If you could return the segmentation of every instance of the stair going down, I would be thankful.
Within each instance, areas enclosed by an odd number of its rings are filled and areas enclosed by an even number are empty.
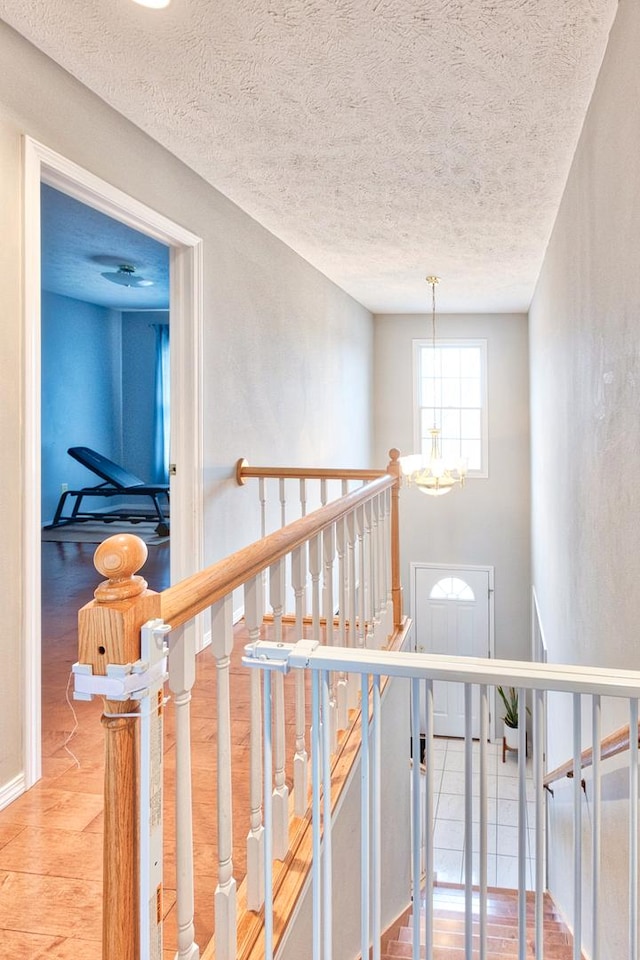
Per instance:
[[[465,960],[465,894],[463,886],[439,886],[434,887],[434,913],[433,960]],[[516,891],[492,888],[487,895],[487,960],[518,960],[518,904]],[[573,954],[572,937],[556,910],[551,899],[545,893],[544,920],[544,960],[572,960]],[[394,960],[413,957],[412,908],[409,908],[386,932],[382,940],[381,960]],[[534,943],[534,895],[527,895],[527,960],[535,960]],[[479,944],[478,891],[473,892],[473,956],[479,956]],[[426,956],[424,941],[424,909],[421,909],[421,959]]]

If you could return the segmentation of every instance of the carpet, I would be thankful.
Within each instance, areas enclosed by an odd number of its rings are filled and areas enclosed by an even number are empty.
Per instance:
[[[51,529],[43,529],[41,538],[43,542],[75,542],[100,543],[111,536],[124,533],[133,534],[139,537],[149,546],[154,546],[169,542],[169,536],[159,536],[155,531],[156,521],[133,523],[116,521],[109,523],[94,521],[85,521],[87,522],[69,524]]]

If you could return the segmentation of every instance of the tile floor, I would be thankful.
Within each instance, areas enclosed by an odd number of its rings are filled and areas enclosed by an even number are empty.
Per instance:
[[[434,743],[434,762],[436,774],[434,784],[434,864],[438,882],[463,883],[464,876],[464,741],[439,738]],[[518,762],[516,753],[507,753],[506,762],[502,762],[502,742],[488,744],[488,824],[487,834],[488,852],[487,875],[489,886],[516,888],[518,881],[517,845],[518,841]],[[535,877],[535,816],[531,758],[527,762],[527,889],[533,889]],[[478,775],[474,773],[474,884],[479,880],[478,859],[479,836],[478,831],[479,809]],[[478,745],[474,743],[474,771],[479,768]]]

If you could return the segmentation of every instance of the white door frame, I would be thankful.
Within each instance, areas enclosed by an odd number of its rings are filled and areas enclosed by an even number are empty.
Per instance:
[[[487,572],[489,589],[488,602],[488,658],[495,658],[494,604],[494,567],[490,565],[468,565],[440,563],[410,562],[410,599],[411,619],[414,626],[413,632],[414,638],[414,651],[417,646],[416,621],[416,573],[418,569],[422,569],[455,571],[461,573],[468,571]],[[489,732],[489,740],[495,741],[496,714],[495,691],[489,695],[489,709],[490,713]]]
[[[202,434],[203,244],[199,237],[27,135],[23,139],[24,189],[24,279],[23,298],[24,320],[23,379],[23,472],[24,478],[22,584],[24,656],[24,788],[28,788],[41,777],[41,531],[41,358],[41,285],[40,186],[45,183],[170,247],[171,389],[171,461],[177,465],[177,475],[171,482],[171,579],[173,583],[202,567],[203,471],[203,438]]]

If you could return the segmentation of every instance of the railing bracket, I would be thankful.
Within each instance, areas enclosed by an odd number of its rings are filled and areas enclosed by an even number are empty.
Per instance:
[[[320,646],[318,642],[310,639],[303,639],[294,644],[266,641],[261,641],[245,646],[245,655],[242,661],[243,665],[254,668],[258,667],[284,673],[288,673],[292,667],[301,668],[308,666],[311,654]]]
[[[149,689],[167,678],[167,666],[168,642],[166,638],[171,628],[161,620],[151,621],[146,625],[152,629],[157,645],[161,645],[162,659],[150,667],[147,661],[140,660],[126,664],[108,664],[106,675],[95,675],[91,664],[75,662],[71,668],[74,675],[74,700],[90,701],[95,696],[101,696],[113,701],[125,701],[129,699],[143,699],[148,696]]]

